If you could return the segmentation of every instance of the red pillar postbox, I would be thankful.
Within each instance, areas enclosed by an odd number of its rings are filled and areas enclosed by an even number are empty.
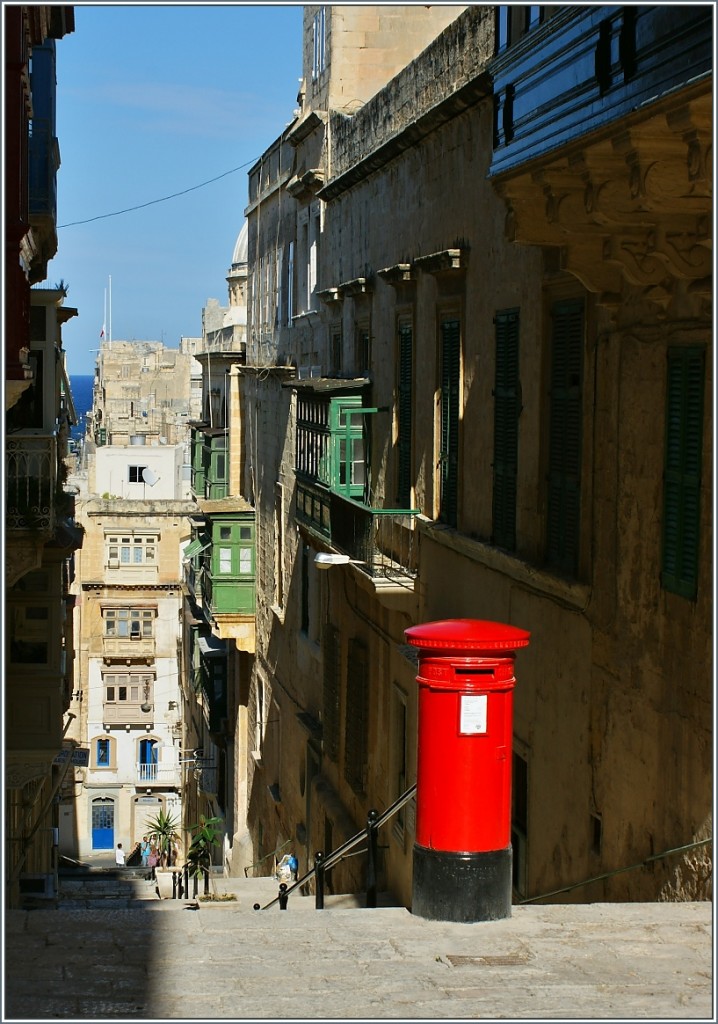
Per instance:
[[[511,916],[512,856],[510,837],[514,667],[515,651],[528,645],[530,633],[509,625],[482,620],[458,619],[419,624],[404,631],[409,644],[418,648],[419,666],[416,841],[414,846],[412,912],[425,918],[463,922],[493,920]]]

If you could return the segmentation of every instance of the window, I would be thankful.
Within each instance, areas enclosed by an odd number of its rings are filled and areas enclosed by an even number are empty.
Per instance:
[[[252,548],[239,548],[239,571],[240,575],[252,575]]]
[[[510,43],[510,9],[507,4],[496,6],[496,52],[499,53],[506,49]]]
[[[298,212],[297,219],[297,314],[306,313],[309,307],[308,303],[309,281],[309,210],[305,207]]]
[[[128,468],[128,481],[131,483],[145,483],[143,475],[147,467],[138,465],[130,465]]]
[[[153,782],[157,781],[158,773],[158,763],[159,743],[157,739],[150,737],[143,737],[137,744],[137,774],[138,782]]]
[[[132,639],[151,638],[153,635],[156,610],[144,608],[103,608],[104,632],[106,637],[130,638]]]
[[[326,625],[323,636],[323,720],[322,741],[324,753],[333,761],[337,763],[339,752],[341,673],[341,650],[339,632],[333,625]]]
[[[552,317],[547,525],[547,564],[573,576],[577,573],[579,550],[581,443],[582,381],[582,362],[584,338],[584,300],[572,300],[555,303],[552,309]]]
[[[355,347],[355,370],[358,375],[368,375],[370,368],[370,360],[371,356],[370,347],[370,332],[367,325],[362,325],[357,328]]]
[[[440,486],[439,519],[453,527],[457,526],[458,496],[458,474],[460,375],[460,322],[454,318],[441,321],[441,348],[442,352],[441,375],[441,429],[439,458],[440,472]]]
[[[313,26],[313,49],[312,77],[315,81],[325,69],[326,65],[326,34],[325,13],[326,9],[323,5],[314,17]]]
[[[528,764],[526,759],[514,750],[512,757],[512,801],[511,842],[513,854],[512,868],[513,874],[513,888],[516,895],[525,898],[527,891],[527,848],[528,826]]]
[[[129,672],[127,673],[111,673],[103,675],[103,684],[105,692],[105,704],[123,704],[130,703],[134,704],[151,703],[154,677],[151,673]]]
[[[705,372],[705,351],[701,346],[668,349],[664,470],[662,584],[665,589],[694,600],[697,594],[700,542],[700,500]]]
[[[310,213],[308,235],[309,244],[307,278],[308,291],[306,305],[307,310],[316,311],[319,307],[319,301],[317,293],[318,273],[318,251],[321,228],[321,215],[318,207],[312,209]]]
[[[296,470],[315,479],[321,479],[323,483],[329,484],[328,472],[323,462],[329,439],[329,402],[299,395],[297,399],[296,460]]]
[[[232,548],[220,547],[219,550],[219,574],[231,574],[232,570]]]
[[[160,537],[153,535],[138,535],[133,534],[125,536],[117,535],[106,538],[108,564],[125,567],[156,564],[156,547]]]
[[[315,550],[306,545],[302,545],[301,561],[300,624],[301,630],[311,643],[318,644],[320,639],[322,596],[322,588],[324,584],[324,574],[317,569],[314,563]]]
[[[337,376],[341,375],[342,361],[342,332],[341,325],[335,325],[331,327],[330,348],[330,374]]]
[[[361,396],[354,396],[321,400],[313,397],[298,397],[297,409],[296,454],[296,470],[320,482],[332,490],[360,501],[364,499],[366,479],[366,430],[364,416],[378,412],[376,408],[363,408]]]
[[[294,314],[294,242],[290,242],[288,246],[287,287],[287,307],[286,326],[292,327],[292,317]]]
[[[399,322],[398,331],[398,374],[397,389],[398,393],[397,412],[397,503],[399,508],[411,508],[412,470],[412,444],[413,360],[413,327],[411,322]]]
[[[352,497],[359,498],[363,497],[366,478],[365,470],[366,460],[363,416],[367,410],[361,408],[361,399],[357,397],[353,399],[333,400],[331,408],[332,450],[331,480],[333,489]]]
[[[369,715],[369,697],[367,651],[365,644],[359,639],[354,638],[349,641],[348,649],[345,724],[345,751],[344,774],[346,780],[356,794],[363,794],[366,788],[368,763]]]
[[[93,767],[97,769],[108,768],[116,768],[115,740],[111,737],[97,737],[92,744],[92,749],[94,756],[94,762]]]
[[[519,372],[519,311],[515,309],[497,313],[495,319],[495,348],[496,354],[494,400],[493,507],[493,541],[495,545],[510,551],[515,551],[518,424],[521,407]]]
[[[275,558],[274,571],[274,602],[276,607],[283,608],[284,604],[284,522],[283,489],[281,484],[276,484],[275,489],[274,520],[274,554]]]

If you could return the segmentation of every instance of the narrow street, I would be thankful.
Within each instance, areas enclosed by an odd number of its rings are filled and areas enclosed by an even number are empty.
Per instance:
[[[235,893],[237,901],[206,905],[194,900],[158,900],[150,882],[128,877],[119,882],[100,876],[82,892],[76,883],[62,885],[60,908],[7,912],[5,1019],[360,1019],[493,1018],[524,1019],[711,1019],[712,904],[696,903],[514,907],[511,919],[471,925],[424,921],[402,908],[347,909],[341,897],[330,897],[325,911],[315,911],[313,898],[292,896],[288,910],[253,911],[254,902],[266,903],[277,893],[274,879],[215,879],[214,890]]]

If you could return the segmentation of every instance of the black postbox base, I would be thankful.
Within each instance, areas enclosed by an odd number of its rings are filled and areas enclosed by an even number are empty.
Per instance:
[[[426,919],[467,923],[502,919],[511,917],[512,875],[512,847],[497,851],[470,853],[459,853],[434,850],[415,844],[413,851],[413,877],[412,914]]]

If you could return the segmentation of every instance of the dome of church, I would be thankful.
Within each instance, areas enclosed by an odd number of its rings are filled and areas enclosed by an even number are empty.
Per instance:
[[[236,241],[232,259],[232,267],[234,268],[240,265],[246,265],[248,260],[248,224],[246,219]]]

